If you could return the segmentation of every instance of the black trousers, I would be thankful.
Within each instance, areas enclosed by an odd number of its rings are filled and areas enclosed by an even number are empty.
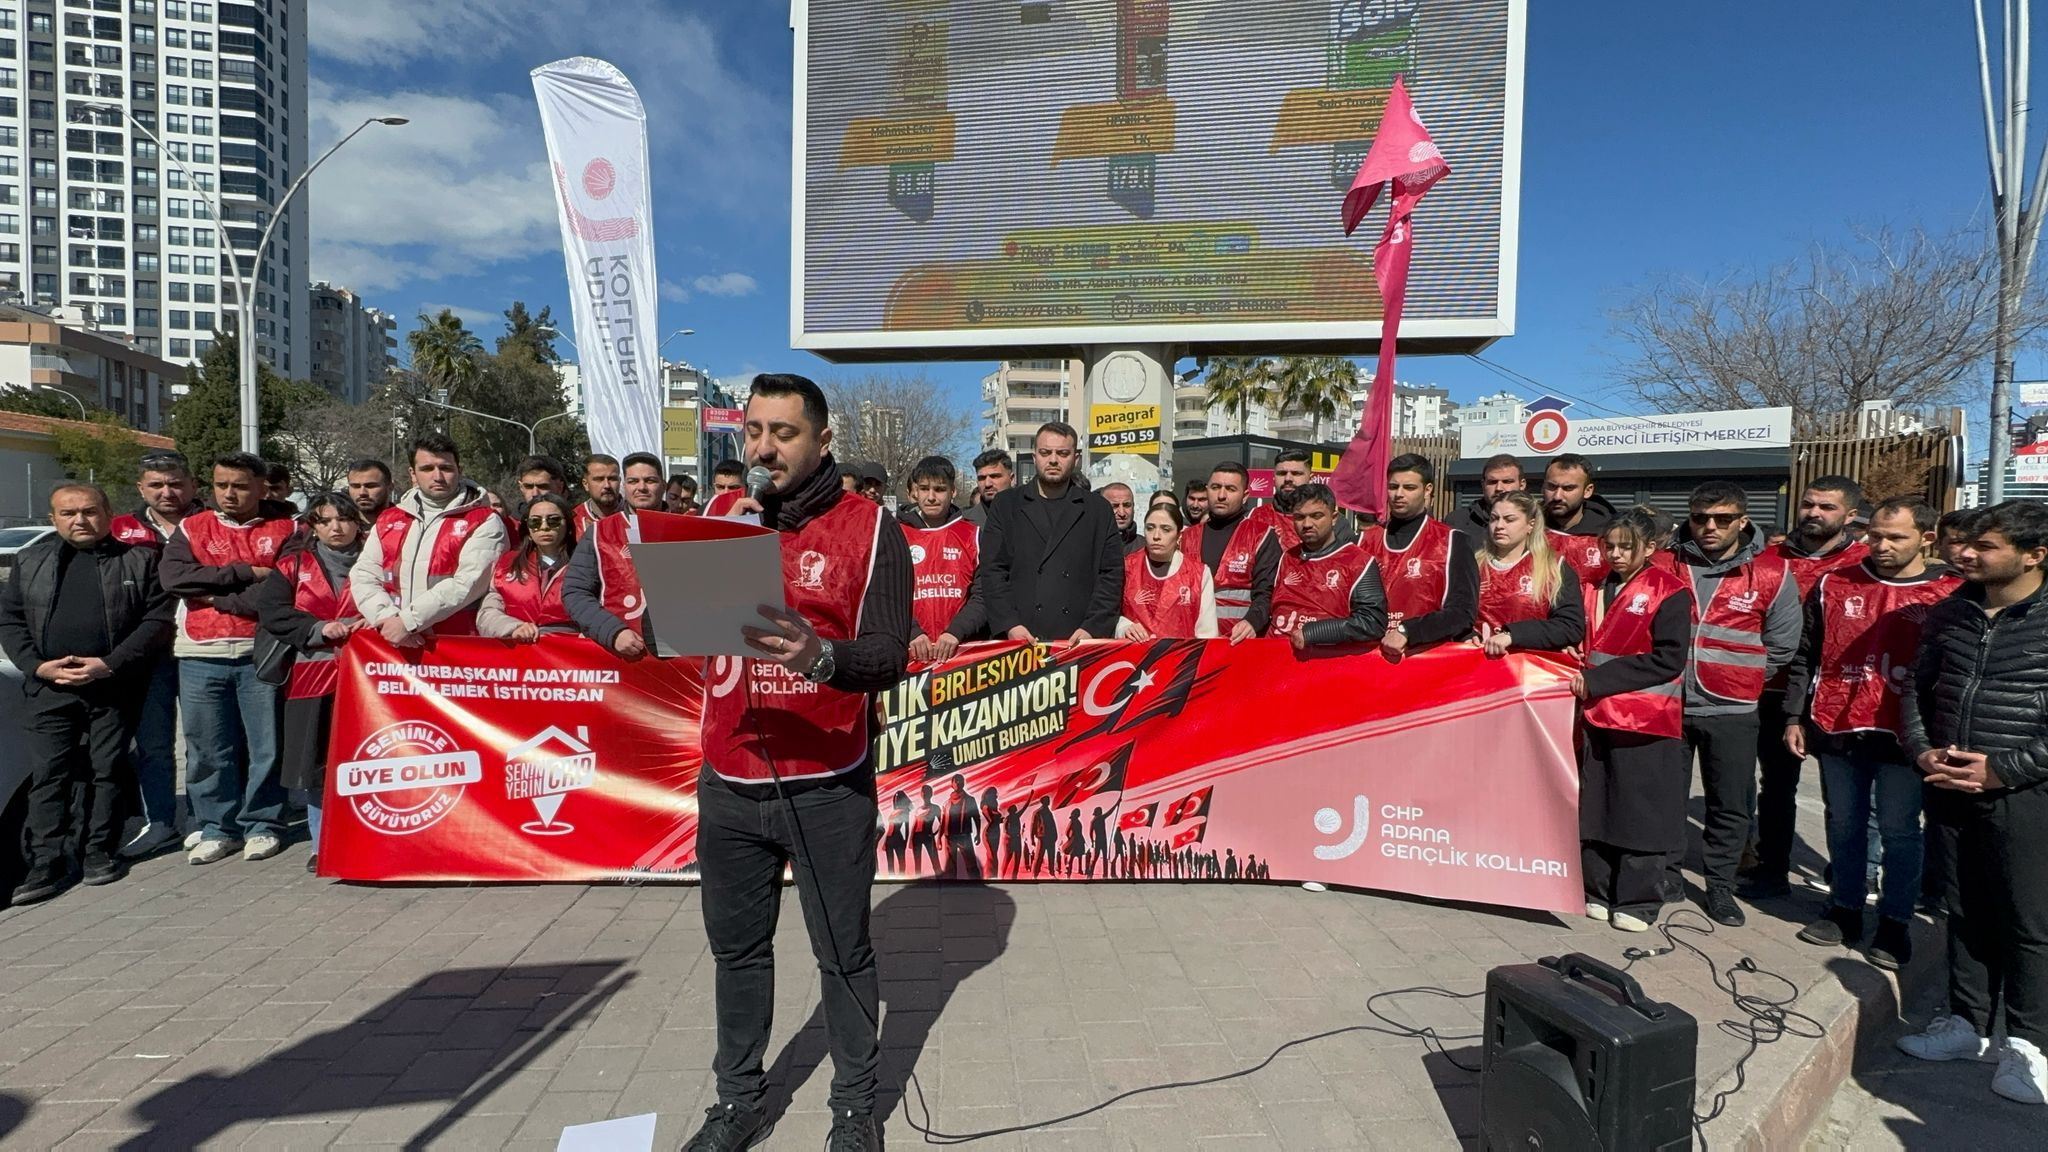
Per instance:
[[[714,1067],[719,1101],[759,1110],[766,1094],[764,1059],[774,1007],[774,940],[785,864],[793,866],[797,892],[822,981],[821,996],[834,1067],[829,1099],[832,1109],[873,1113],[879,1065],[877,964],[870,936],[870,895],[876,872],[877,808],[872,767],[865,763],[834,778],[788,784],[798,823],[771,786],[734,785],[706,769],[699,777],[697,846],[703,916],[714,963],[717,1039]],[[798,861],[799,826],[802,846],[811,868]]]
[[[1758,705],[1759,724],[1755,752],[1760,780],[1755,807],[1757,876],[1779,878],[1789,873],[1796,834],[1796,799],[1805,758],[1794,756],[1784,744],[1785,713],[1783,693],[1766,693]]]
[[[1663,853],[1634,851],[1599,841],[1582,841],[1582,871],[1588,900],[1605,904],[1614,912],[1626,913],[1651,922],[1662,904],[1659,883],[1667,856]]]
[[[1759,716],[1754,712],[1726,715],[1686,716],[1683,733],[1688,750],[1697,756],[1705,799],[1702,839],[1703,873],[1708,887],[1734,885],[1740,857],[1748,837],[1756,805],[1756,750]],[[1667,872],[1675,884],[1679,879],[1679,859],[1670,859]]]
[[[1941,819],[1954,827],[1955,861],[1948,894],[1952,910],[1948,918],[1951,1011],[1969,1021],[1980,1035],[1989,1036],[1997,1006],[2005,1006],[2007,1034],[2048,1050],[2048,884],[2048,784],[1971,798],[1950,792],[1935,803]]]
[[[24,845],[30,874],[68,871],[67,844],[73,829],[74,790],[83,793],[83,810],[77,836],[82,856],[88,862],[110,858],[119,847],[123,798],[137,786],[128,748],[139,715],[142,693],[138,684],[126,690],[76,694],[46,689],[30,700],[27,734],[31,771],[27,786],[28,799]]]

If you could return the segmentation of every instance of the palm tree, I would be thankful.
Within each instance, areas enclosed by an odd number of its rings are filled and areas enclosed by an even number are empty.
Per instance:
[[[1351,394],[1358,384],[1358,371],[1354,362],[1346,358],[1334,356],[1284,357],[1279,363],[1275,375],[1281,411],[1307,416],[1311,422],[1311,440],[1320,442],[1320,430],[1324,421],[1334,419],[1350,402]]]
[[[1272,361],[1259,357],[1214,357],[1208,363],[1207,395],[1210,405],[1237,413],[1239,434],[1247,433],[1249,409],[1255,405],[1272,405],[1275,395],[1275,388]]]
[[[466,388],[477,381],[482,369],[483,344],[450,309],[443,308],[435,317],[419,316],[420,326],[406,335],[415,371],[425,378],[431,388],[448,390],[451,397],[466,396]]]

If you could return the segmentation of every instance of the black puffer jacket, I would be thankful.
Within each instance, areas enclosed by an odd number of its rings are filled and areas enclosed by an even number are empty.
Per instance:
[[[1932,608],[1925,621],[1916,672],[1916,690],[1902,694],[1902,719],[1907,753],[1916,758],[1932,748],[1953,746],[1988,755],[1990,768],[2008,788],[2025,788],[2048,782],[2048,588],[1992,617],[1985,615],[1981,587],[1970,583]]]

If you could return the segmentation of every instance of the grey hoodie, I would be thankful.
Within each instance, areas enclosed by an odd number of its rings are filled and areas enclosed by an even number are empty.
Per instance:
[[[1741,543],[1725,560],[1711,560],[1692,539],[1689,528],[1681,528],[1675,556],[1687,569],[1681,576],[1690,576],[1698,612],[1710,603],[1723,579],[1755,560],[1765,550],[1760,536],[1753,525],[1746,529]],[[1803,614],[1796,581],[1788,574],[1771,603],[1766,607],[1762,637],[1766,652],[1765,680],[1770,681],[1797,657],[1803,626]],[[1757,704],[1733,702],[1704,693],[1697,679],[1697,646],[1688,655],[1685,677],[1685,714],[1689,717],[1736,715],[1756,712]]]

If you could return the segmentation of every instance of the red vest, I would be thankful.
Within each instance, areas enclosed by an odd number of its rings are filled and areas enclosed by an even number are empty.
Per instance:
[[[1362,534],[1358,545],[1378,561],[1388,601],[1389,625],[1441,611],[1448,591],[1449,566],[1453,561],[1453,529],[1433,517],[1426,517],[1407,549],[1395,550],[1387,546],[1384,527],[1373,525]],[[1470,554],[1460,550],[1455,562],[1470,562]]]
[[[1766,554],[1774,556],[1783,561],[1796,581],[1802,603],[1808,597],[1822,576],[1830,572],[1860,565],[1870,555],[1867,545],[1860,541],[1855,541],[1824,555],[1810,556],[1794,552],[1786,541],[1766,549]]]
[[[1601,536],[1575,535],[1557,530],[1545,529],[1546,537],[1552,551],[1574,569],[1582,588],[1598,588],[1611,570],[1604,552]]]
[[[609,516],[598,522],[595,540],[585,545],[597,547],[600,602],[602,607],[629,627],[645,633],[641,622],[646,612],[646,605],[630,551],[630,526],[635,522],[622,513]]]
[[[912,610],[916,631],[934,639],[945,633],[969,594],[978,562],[978,527],[963,517],[958,517],[940,528],[902,527],[913,562],[914,584]]]
[[[294,587],[294,608],[324,622],[357,618],[362,615],[346,584],[338,591],[332,587],[316,556],[309,552],[295,552],[277,562],[277,569]],[[335,649],[327,649],[297,653],[291,672],[286,697],[293,699],[326,697],[335,693],[338,677]]]
[[[1308,559],[1298,545],[1288,550],[1282,559],[1275,582],[1272,601],[1272,621],[1267,633],[1271,636],[1288,636],[1310,621],[1345,618],[1350,614],[1350,594],[1375,561],[1373,557],[1356,544],[1343,544],[1320,558]]]
[[[1695,636],[1692,654],[1695,675],[1702,690],[1709,695],[1730,702],[1754,703],[1761,699],[1765,688],[1766,647],[1762,638],[1766,613],[1790,575],[1784,562],[1771,554],[1762,553],[1721,579],[1710,602],[1702,607],[1694,591]],[[1692,564],[1678,564],[1678,576],[1690,592],[1694,589]]]
[[[772,662],[722,656],[707,661],[701,728],[705,765],[725,779],[762,784],[771,780],[770,763],[784,781],[828,777],[858,766],[868,757],[870,704],[867,696],[812,683]],[[878,504],[843,493],[830,509],[782,538],[783,577],[786,605],[806,617],[824,639],[843,641],[855,638],[884,516]]]
[[[1900,692],[1910,688],[1924,617],[1934,604],[1950,596],[1963,581],[1952,574],[1924,582],[1896,583],[1884,580],[1863,564],[1828,572],[1817,579],[1822,617],[1822,646],[1814,676],[1810,714],[1816,728],[1833,735],[1870,731],[1898,733]]]
[[[512,567],[517,554],[508,552],[497,559],[493,574],[493,587],[503,601],[505,613],[516,620],[543,628],[572,626],[572,621],[562,602],[561,583],[568,564],[567,558],[551,567],[541,564],[537,552],[529,560],[536,571],[527,572],[524,579],[514,579]]]
[[[1178,569],[1163,579],[1153,576],[1148,554],[1142,549],[1126,556],[1123,596],[1120,615],[1141,625],[1157,639],[1193,639],[1201,615],[1204,568],[1198,558],[1192,559],[1183,554]]]
[[[1685,582],[1660,568],[1647,565],[1617,591],[1611,603],[1594,614],[1586,647],[1588,666],[1597,667],[1617,658],[1649,654],[1653,648],[1652,622],[1659,608],[1671,595],[1687,593]],[[1603,698],[1587,704],[1583,717],[1588,724],[1606,729],[1674,739],[1683,734],[1684,687],[1682,674],[1668,683]]]
[[[1214,573],[1215,598],[1219,616],[1235,618],[1244,616],[1251,606],[1252,585],[1257,553],[1268,533],[1279,535],[1278,514],[1267,507],[1261,506],[1245,514],[1235,526]],[[1183,553],[1196,564],[1203,563],[1203,540],[1211,525],[1205,521],[1199,531],[1189,530],[1182,535]]]
[[[1479,600],[1477,620],[1482,634],[1502,629],[1517,622],[1548,619],[1552,606],[1549,600],[1539,594],[1535,586],[1534,555],[1526,554],[1515,564],[1503,570],[1492,563],[1488,553],[1482,551],[1478,556]]]
[[[161,548],[166,540],[142,515],[124,515],[113,518],[111,525],[111,533],[114,538],[128,545]]]
[[[180,525],[199,564],[224,568],[239,563],[257,567],[276,567],[282,547],[296,531],[296,523],[289,518],[259,519],[238,527],[223,521],[217,512],[206,510],[187,516]],[[195,642],[254,639],[257,623],[254,618],[223,613],[211,607],[186,603],[182,614],[185,638]]]
[[[434,540],[421,546],[429,549],[427,572],[429,579],[452,577],[457,570],[462,550],[474,530],[496,514],[488,504],[479,505],[440,517],[436,522]],[[382,550],[384,589],[396,604],[404,605],[404,598],[398,574],[403,560],[403,544],[420,522],[402,506],[392,505],[379,515],[374,528]],[[441,635],[475,635],[475,605],[471,604],[433,625],[431,631]]]

